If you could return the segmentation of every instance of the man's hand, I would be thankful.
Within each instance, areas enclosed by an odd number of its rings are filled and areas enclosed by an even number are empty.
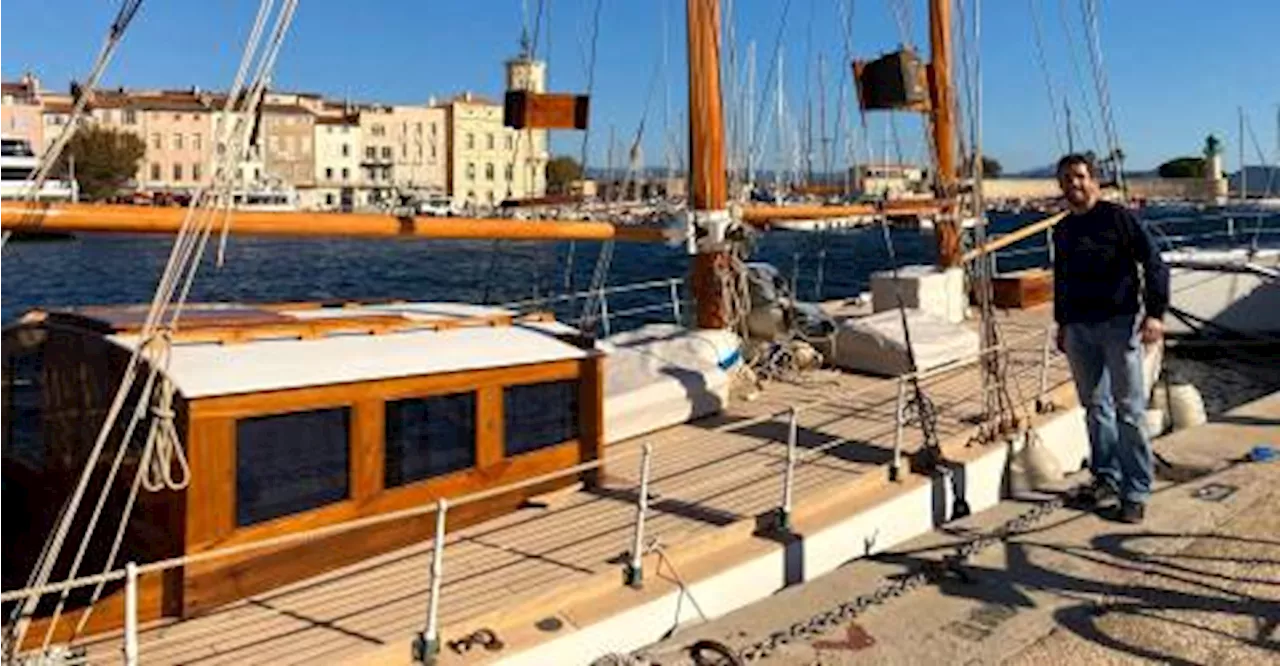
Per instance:
[[[1140,330],[1141,339],[1144,344],[1151,345],[1158,343],[1163,337],[1164,333],[1162,320],[1154,317],[1146,317],[1143,321]]]
[[[1066,343],[1065,326],[1058,325],[1056,332],[1056,347],[1060,353],[1066,353]]]

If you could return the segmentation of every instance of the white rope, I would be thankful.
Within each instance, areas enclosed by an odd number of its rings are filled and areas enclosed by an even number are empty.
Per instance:
[[[167,336],[159,339],[162,319],[169,314],[169,321],[162,326],[165,332],[174,330],[192,283],[211,230],[212,210],[200,208],[213,201],[202,187],[193,197],[139,335],[140,343],[131,357],[118,390],[77,484],[42,557],[33,568],[30,588],[47,582],[87,488],[87,484],[144,363],[149,360],[150,372],[119,450],[124,451],[138,422],[145,416],[145,408],[160,372],[167,369],[167,351],[161,354],[152,351],[158,338],[164,350],[168,348]],[[189,471],[172,423],[172,387],[162,390],[145,453],[159,458],[140,460],[138,475],[150,469],[163,487],[180,486],[189,479]],[[260,64],[250,111],[261,101],[266,79],[296,5],[296,0],[287,0],[278,17],[272,44]],[[29,622],[29,615],[36,598],[27,598],[15,607],[16,637],[10,647],[21,644]],[[245,57],[226,103],[228,110],[241,91],[244,74],[258,49],[256,40],[246,45]],[[84,535],[73,569],[77,570],[111,484],[103,488],[89,528]],[[53,615],[45,641],[46,648],[59,618],[65,594]],[[273,4],[273,0],[261,0],[259,23]],[[128,524],[128,514],[122,516],[117,539]],[[247,145],[247,123],[242,127],[241,146]],[[172,298],[182,279],[181,299],[175,303]],[[225,168],[222,173],[224,189],[230,170]],[[175,462],[180,470],[178,478],[171,475]],[[260,30],[255,29],[253,37],[260,38]],[[113,482],[117,464],[109,477]],[[243,159],[243,150],[235,152]]]
[[[23,198],[29,201],[35,201],[65,148],[76,132],[97,86],[133,18],[140,7],[142,0],[124,0],[115,17],[79,97],[75,100],[68,122],[64,124],[55,141],[43,152],[30,184]],[[4,231],[0,236],[0,246],[3,246],[12,235],[12,231]]]
[[[64,149],[74,134],[91,98],[93,92],[105,71],[132,20],[140,7],[141,0],[124,0],[109,29],[107,37],[97,57],[80,96],[76,100],[68,121],[53,144],[44,152],[27,195],[28,199],[35,198]],[[14,608],[14,617],[19,618],[19,622],[10,625],[10,632],[17,630],[19,637],[24,636],[27,623],[25,616],[27,608],[25,603]],[[47,540],[28,579],[28,583],[39,580],[37,575],[50,555],[51,543]],[[77,500],[68,502],[60,516],[61,521],[74,504],[79,505]],[[5,231],[0,237],[1,246],[12,236],[12,231]]]

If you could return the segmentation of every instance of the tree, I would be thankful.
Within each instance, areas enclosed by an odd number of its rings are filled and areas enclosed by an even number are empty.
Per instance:
[[[1202,178],[1205,170],[1205,160],[1198,157],[1184,156],[1169,160],[1161,164],[1158,168],[1158,175],[1163,178]]]
[[[1003,168],[999,161],[993,158],[984,155],[982,158],[983,172],[984,178],[999,178],[1003,172]],[[962,171],[962,176],[973,173],[972,164],[972,157],[968,157],[965,161]]]
[[[1204,155],[1208,158],[1221,154],[1221,142],[1215,135],[1209,134],[1205,140]]]
[[[63,152],[58,167],[59,173],[70,174],[69,161],[74,159],[74,173],[82,198],[98,200],[114,196],[135,176],[146,150],[144,141],[133,133],[90,124],[79,128]]]
[[[984,156],[982,159],[982,164],[984,177],[993,178],[999,178],[1003,172],[1003,167],[996,159]]]
[[[554,194],[566,194],[569,190],[571,183],[582,178],[583,172],[581,165],[571,157],[565,156],[558,156],[550,159],[546,166],[546,179],[548,192]]]

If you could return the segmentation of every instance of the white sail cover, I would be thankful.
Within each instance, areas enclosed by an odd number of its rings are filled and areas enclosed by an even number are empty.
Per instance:
[[[904,338],[900,311],[888,310],[864,317],[839,320],[832,349],[823,350],[833,365],[848,370],[888,376],[904,375],[910,371]],[[952,363],[973,362],[980,347],[980,339],[976,332],[962,325],[951,323],[934,314],[914,309],[907,309],[907,320],[918,369],[925,370]]]
[[[599,344],[608,355],[605,365],[605,432],[607,444],[620,441],[721,411],[728,403],[731,372],[740,364],[740,340],[733,332],[718,330],[689,330],[673,325],[655,324],[609,337]]]

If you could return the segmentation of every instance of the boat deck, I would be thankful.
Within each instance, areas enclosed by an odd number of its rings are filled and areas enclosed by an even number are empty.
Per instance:
[[[493,624],[543,600],[576,593],[605,579],[615,588],[622,583],[622,564],[633,540],[640,453],[644,444],[653,444],[652,492],[646,535],[671,548],[778,507],[786,456],[787,418],[781,414],[793,406],[832,401],[800,412],[799,462],[795,472],[795,503],[799,505],[868,474],[881,474],[892,457],[897,381],[827,370],[808,372],[798,383],[772,382],[752,402],[735,401],[725,413],[616,444],[607,449],[607,474],[601,488],[560,493],[541,508],[529,508],[448,534],[440,612],[443,639],[457,638],[460,630]],[[235,603],[186,621],[165,620],[144,627],[140,634],[141,660],[147,664],[339,663],[404,646],[403,661],[409,662],[409,639],[424,628],[429,594],[431,543],[425,542]],[[1050,307],[1001,314],[1003,338],[1011,348],[1009,374],[1013,399],[1027,405],[1037,396],[1044,329],[1052,317]],[[923,384],[939,410],[939,436],[943,442],[965,436],[980,410],[980,376],[974,364],[928,378]],[[94,664],[120,660],[119,634],[95,639],[87,648]],[[1051,363],[1047,381],[1052,388],[1070,380],[1061,360]],[[919,429],[907,428],[904,449],[910,452],[920,444]]]

